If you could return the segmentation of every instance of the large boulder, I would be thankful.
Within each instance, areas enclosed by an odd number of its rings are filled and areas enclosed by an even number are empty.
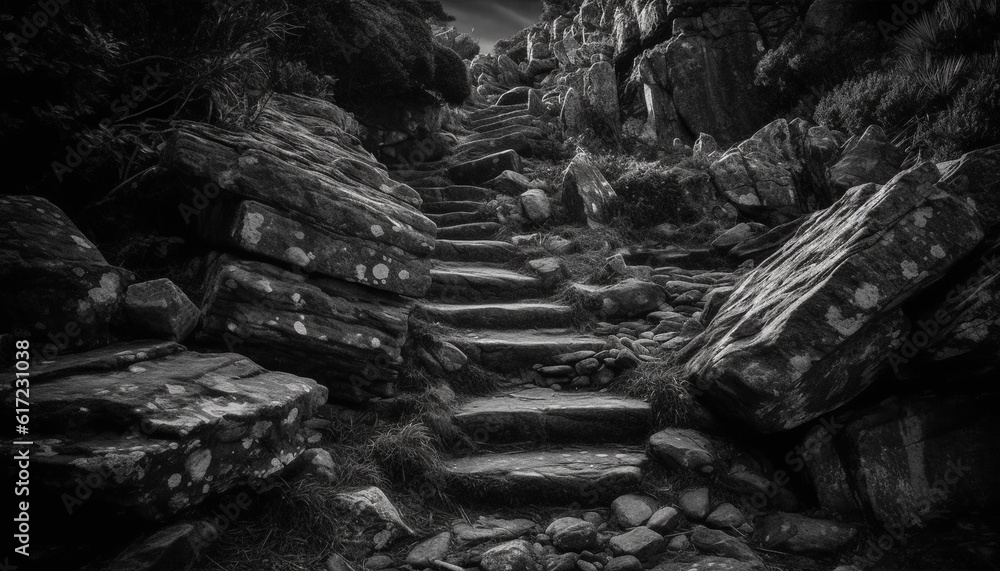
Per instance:
[[[603,318],[627,318],[646,315],[654,311],[666,301],[667,295],[662,287],[654,283],[636,279],[629,279],[617,284],[606,286],[600,286],[581,284],[574,284],[569,292],[578,299],[584,307],[597,313]]]
[[[298,97],[277,96],[263,112],[256,130],[236,133],[197,123],[181,123],[161,154],[161,165],[166,172],[181,175],[186,182],[211,190],[211,200],[184,200],[183,220],[195,224],[201,236],[217,245],[314,273],[406,295],[423,296],[430,284],[426,257],[433,251],[436,226],[419,212],[421,198],[412,188],[390,179],[385,169],[344,128],[343,111],[326,102]]]
[[[57,354],[105,345],[112,340],[112,325],[120,313],[131,274],[109,264],[98,250],[61,210],[43,198],[31,196],[0,196],[0,333],[30,340],[35,360],[53,359]]]
[[[564,174],[562,185],[562,201],[570,216],[574,221],[587,223],[591,225],[609,223],[613,215],[613,208],[617,195],[612,187],[593,163],[588,154],[580,153],[572,161]]]
[[[610,142],[616,139],[620,126],[620,116],[617,81],[614,68],[609,62],[602,61],[592,65],[584,77],[584,93],[589,108],[592,112],[592,126],[600,137]]]
[[[975,202],[977,213],[983,227],[989,231],[1000,225],[1000,144],[968,153],[957,160],[947,162],[938,166],[943,173],[941,186],[957,196],[969,198]]]
[[[207,258],[201,285],[200,305],[203,315],[203,326],[197,337],[204,343],[245,354],[269,368],[291,372],[319,380],[329,385],[335,400],[356,402],[377,396],[391,396],[394,392],[395,367],[401,362],[401,350],[406,338],[408,317],[413,305],[412,301],[351,283],[327,278],[303,276],[263,262],[242,260],[227,254]]]
[[[125,313],[135,330],[143,337],[147,336],[175,341],[182,341],[195,329],[200,317],[199,309],[170,279],[163,278],[155,280],[134,284],[127,289],[125,303]]]
[[[829,177],[832,189],[838,197],[852,187],[867,183],[884,184],[899,172],[905,157],[905,152],[889,142],[883,130],[879,127],[872,125],[859,137],[853,137],[845,143],[840,159],[830,167]]]
[[[884,186],[870,184],[853,188],[833,206],[812,216],[782,249],[745,276],[709,326],[683,351],[689,376],[718,407],[761,432],[790,429],[845,404],[870,385],[911,326],[900,305],[941,278],[957,262],[979,244],[984,236],[972,207],[935,186],[941,174],[927,162],[899,175]]]
[[[778,119],[762,128],[750,138],[728,151],[710,166],[712,180],[721,193],[746,215],[769,222],[783,223],[820,208],[828,206],[832,201],[823,173],[827,161],[831,160],[836,149],[835,140],[829,130],[799,121],[789,122],[783,119]]]
[[[818,448],[807,461],[814,484],[829,509],[859,501],[891,530],[924,525],[933,518],[997,505],[1000,501],[1000,445],[995,437],[1000,427],[995,411],[998,403],[996,398],[977,395],[958,395],[949,397],[931,396],[895,399],[837,420],[839,427],[829,446]],[[841,476],[832,477],[821,468],[841,465]]]
[[[215,494],[273,477],[305,450],[310,432],[303,425],[326,400],[327,391],[311,379],[265,370],[244,356],[229,353],[205,354],[186,352],[176,344],[154,345],[134,343],[99,349],[35,367],[33,377],[45,382],[32,383],[32,440],[44,454],[32,455],[32,485],[73,513],[112,505],[144,518],[156,519],[178,514]],[[4,406],[14,408],[13,395],[5,399]]]
[[[661,123],[654,126],[661,142],[666,142],[687,132],[711,134],[723,144],[728,144],[747,136],[760,127],[766,120],[766,108],[753,98],[747,87],[753,85],[755,68],[764,51],[764,46],[752,15],[746,7],[709,8],[701,18],[681,18],[673,20],[674,36],[670,41],[657,47],[650,52],[656,61],[652,65],[658,71],[654,77],[647,76],[642,82],[647,86],[647,109],[656,104],[666,111]],[[667,10],[654,1],[640,15],[639,23],[643,38],[655,36],[657,26],[668,25],[672,20],[656,14],[657,10]]]
[[[795,553],[819,554],[839,552],[857,535],[858,526],[839,522],[808,517],[802,515],[779,512],[765,517],[760,523],[764,543],[768,548],[786,550]]]

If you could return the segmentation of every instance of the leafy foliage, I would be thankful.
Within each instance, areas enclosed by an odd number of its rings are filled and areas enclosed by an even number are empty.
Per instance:
[[[843,82],[824,96],[816,108],[815,117],[818,122],[856,134],[861,132],[871,124],[879,124],[906,146],[912,157],[919,155],[925,158],[941,160],[1000,141],[1000,120],[997,113],[1000,96],[1000,42],[995,35],[1000,23],[997,0],[957,0],[953,2],[940,2],[908,24],[895,39],[895,57],[884,61],[878,69]]]
[[[459,103],[470,94],[464,63],[451,51],[434,44],[429,23],[450,20],[438,0],[291,0],[279,6],[265,0],[147,0],[143,1],[81,0],[61,4],[57,13],[45,15],[36,1],[12,0],[0,8],[0,29],[11,48],[4,50],[0,71],[4,87],[0,95],[0,152],[20,167],[9,174],[10,191],[46,196],[72,212],[99,198],[124,181],[135,181],[155,163],[170,122],[177,119],[208,121],[233,130],[251,127],[274,91],[328,97],[353,110],[396,98]]]

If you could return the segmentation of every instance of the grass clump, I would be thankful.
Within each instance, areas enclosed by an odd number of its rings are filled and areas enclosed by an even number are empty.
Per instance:
[[[613,386],[613,390],[623,395],[644,400],[652,406],[658,427],[703,427],[711,422],[711,415],[696,399],[694,387],[686,380],[682,366],[666,361],[645,362],[636,368],[623,373]]]

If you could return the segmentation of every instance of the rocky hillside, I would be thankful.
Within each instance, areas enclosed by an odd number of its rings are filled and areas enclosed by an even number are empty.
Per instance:
[[[94,158],[59,182],[37,164],[51,143],[25,144],[12,191],[0,196],[0,346],[11,381],[2,388],[3,408],[24,429],[1,445],[11,481],[30,479],[30,498],[17,508],[29,518],[9,568],[113,570],[241,569],[587,571],[991,569],[997,565],[1000,478],[996,378],[1000,329],[1000,141],[990,115],[997,88],[986,84],[995,2],[936,3],[898,23],[880,2],[547,1],[542,20],[485,54],[451,27],[438,2],[294,2],[280,15],[250,3],[178,11],[158,3],[139,11],[96,3],[12,51],[5,67],[23,80],[4,99],[4,140],[42,124],[67,139],[95,113],[69,101],[111,106],[112,72],[136,73],[123,54],[172,61],[162,97],[104,125]],[[109,50],[91,78],[50,93],[48,110],[27,106],[30,94],[69,72],[51,51],[83,35]],[[155,47],[154,21],[199,23],[182,53],[176,36]],[[211,55],[226,63],[210,82],[187,67]],[[875,110],[865,98],[894,77],[903,81]],[[250,68],[262,83],[239,83]]]

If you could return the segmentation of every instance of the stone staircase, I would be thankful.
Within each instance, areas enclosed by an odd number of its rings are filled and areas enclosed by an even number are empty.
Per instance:
[[[528,105],[482,107],[469,113],[466,126],[470,133],[462,138],[453,155],[440,162],[393,172],[394,177],[411,185],[423,199],[423,213],[438,225],[437,248],[432,258],[432,288],[417,310],[427,320],[449,326],[452,331],[445,340],[460,348],[471,361],[491,371],[527,382],[508,393],[477,398],[461,403],[454,412],[454,422],[476,445],[475,449],[458,451],[445,463],[450,495],[493,503],[572,503],[595,506],[638,488],[648,461],[642,445],[652,428],[652,413],[648,403],[598,392],[571,392],[528,386],[535,364],[552,364],[566,354],[593,355],[605,349],[607,340],[575,329],[573,308],[546,300],[553,292],[540,278],[524,268],[512,269],[525,258],[518,247],[504,239],[498,215],[487,206],[499,193],[484,185],[507,169],[522,172],[521,155],[530,155],[533,143],[542,140],[551,126],[528,111]]]

